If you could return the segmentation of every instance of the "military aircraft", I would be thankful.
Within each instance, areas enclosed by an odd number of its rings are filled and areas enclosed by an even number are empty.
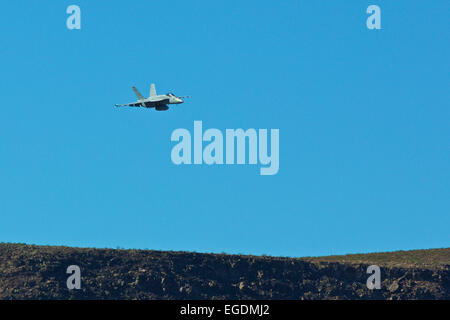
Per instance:
[[[115,107],[123,107],[127,106],[134,107],[138,107],[155,108],[155,110],[160,111],[168,110],[169,108],[166,104],[180,104],[184,102],[182,98],[187,98],[190,96],[180,97],[175,96],[173,93],[168,93],[164,95],[157,95],[156,91],[155,84],[151,84],[150,89],[150,97],[146,98],[133,86],[132,88],[138,99],[138,101],[126,104],[116,104]]]

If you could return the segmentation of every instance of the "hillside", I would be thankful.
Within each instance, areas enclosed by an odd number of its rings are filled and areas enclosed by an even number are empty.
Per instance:
[[[41,246],[18,244],[0,244],[0,299],[450,299],[450,248],[338,256],[307,258],[292,258],[195,253],[189,252],[169,252],[146,250],[121,250]],[[381,290],[369,290],[366,286],[366,268],[373,263],[381,266]],[[81,290],[69,290],[66,286],[67,275],[66,270],[69,265],[78,265],[81,270]]]

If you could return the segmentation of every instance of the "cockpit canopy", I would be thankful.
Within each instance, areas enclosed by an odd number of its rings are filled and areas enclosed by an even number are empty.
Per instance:
[[[172,93],[168,93],[165,95],[170,96],[174,96],[174,94]]]

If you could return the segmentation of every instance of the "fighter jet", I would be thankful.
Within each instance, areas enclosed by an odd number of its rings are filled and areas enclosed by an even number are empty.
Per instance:
[[[126,104],[116,104],[115,107],[123,107],[127,106],[134,107],[139,107],[154,108],[158,111],[164,111],[169,109],[168,104],[180,104],[184,102],[182,98],[188,98],[188,96],[182,97],[176,97],[173,93],[169,93],[162,95],[157,95],[156,91],[155,84],[151,84],[150,89],[150,95],[147,99],[133,86],[132,88],[138,99],[138,101]]]

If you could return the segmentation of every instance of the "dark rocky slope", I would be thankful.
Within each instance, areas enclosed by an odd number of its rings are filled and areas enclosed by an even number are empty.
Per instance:
[[[168,252],[144,250],[122,250],[37,246],[18,244],[0,244],[0,299],[450,299],[450,248],[374,254],[298,259],[261,256],[250,256],[180,252]],[[369,290],[366,286],[366,269],[371,264],[381,265],[381,290]],[[68,290],[66,286],[67,275],[66,270],[69,265],[78,265],[81,269],[81,290]]]

